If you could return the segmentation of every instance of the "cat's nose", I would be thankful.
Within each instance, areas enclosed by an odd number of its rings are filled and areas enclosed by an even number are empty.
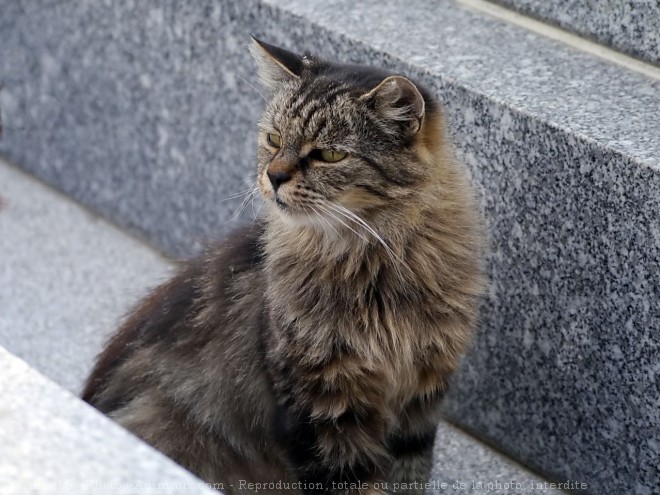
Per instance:
[[[277,191],[280,185],[290,180],[292,176],[290,173],[283,171],[267,171],[267,175],[273,187],[274,191]]]

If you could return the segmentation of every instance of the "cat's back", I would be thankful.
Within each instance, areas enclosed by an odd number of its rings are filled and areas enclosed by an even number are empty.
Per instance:
[[[134,389],[145,388],[149,382],[166,379],[171,369],[180,369],[185,362],[199,363],[210,352],[227,367],[229,363],[227,354],[233,352],[235,357],[252,347],[258,347],[263,289],[261,238],[264,230],[262,223],[255,222],[233,232],[222,242],[209,247],[203,255],[181,263],[176,274],[172,279],[153,290],[129,315],[118,331],[113,335],[102,353],[98,356],[96,364],[85,385],[81,398],[107,414],[123,406],[138,392]],[[234,334],[240,331],[244,334],[241,340],[250,339],[252,346],[241,341],[242,349],[235,348],[238,343]],[[179,377],[169,377],[175,381],[183,381],[185,372],[179,372]],[[137,376],[141,383],[131,384]],[[155,376],[159,369],[162,376]]]

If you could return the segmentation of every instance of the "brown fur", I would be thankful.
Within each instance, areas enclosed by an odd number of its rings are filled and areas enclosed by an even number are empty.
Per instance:
[[[109,344],[88,381],[82,397],[187,468],[231,493],[243,482],[303,482],[309,485],[272,486],[262,491],[312,493],[315,483],[334,492],[382,493],[394,483],[426,481],[430,471],[433,437],[439,417],[439,403],[474,327],[481,288],[481,233],[474,200],[462,168],[453,160],[439,108],[430,95],[407,79],[361,68],[336,66],[308,57],[304,59],[259,42],[252,49],[274,93],[260,126],[258,185],[269,206],[265,218],[233,236],[201,258],[184,266],[177,277],[154,292],[135,312]],[[322,162],[318,149],[326,147],[348,154],[338,163]],[[282,148],[275,148],[264,136],[271,131],[282,135]],[[269,174],[285,170],[287,180],[275,187]],[[365,483],[361,488],[340,489],[340,483]]]

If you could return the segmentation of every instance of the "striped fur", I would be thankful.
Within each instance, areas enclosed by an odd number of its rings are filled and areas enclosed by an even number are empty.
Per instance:
[[[261,488],[266,493],[314,493],[319,486],[336,493],[385,493],[397,483],[427,481],[439,404],[474,327],[482,284],[480,226],[473,197],[462,167],[455,162],[446,138],[440,108],[425,90],[406,78],[367,68],[332,64],[307,56],[303,58],[255,40],[251,50],[273,95],[260,122],[258,186],[268,206],[264,218],[232,236],[200,258],[184,265],[174,279],[152,293],[133,313],[102,353],[83,393],[83,398],[190,470],[230,493],[249,488],[245,483],[276,483]],[[322,148],[348,154],[335,164],[320,160]],[[276,187],[268,174],[285,174],[287,179]],[[278,149],[266,137],[277,132],[283,142]]]

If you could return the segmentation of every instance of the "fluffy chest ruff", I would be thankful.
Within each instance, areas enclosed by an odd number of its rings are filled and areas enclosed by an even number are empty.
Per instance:
[[[366,242],[355,236],[346,242],[306,228],[296,230],[273,221],[266,233],[266,299],[270,315],[269,360],[278,370],[277,383],[282,402],[293,399],[313,417],[334,420],[354,409],[372,408],[395,419],[413,398],[434,396],[445,391],[447,377],[456,367],[458,357],[469,341],[474,315],[463,307],[454,305],[454,300],[464,301],[466,294],[452,294],[451,279],[444,274],[440,263],[432,259],[443,255],[417,235],[410,235],[394,252],[377,243]],[[428,273],[428,264],[436,264],[435,273]]]

